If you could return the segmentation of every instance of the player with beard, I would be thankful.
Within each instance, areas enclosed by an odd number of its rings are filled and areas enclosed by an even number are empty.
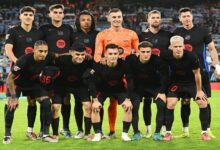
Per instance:
[[[34,43],[42,38],[42,33],[34,27],[33,26],[34,16],[36,11],[33,7],[27,6],[25,6],[20,9],[20,13],[19,17],[21,21],[21,25],[15,26],[9,29],[6,35],[5,50],[7,55],[11,62],[11,66],[13,66],[16,62],[18,58],[33,51]],[[36,109],[37,111],[36,101],[32,99],[29,97],[27,97],[28,105],[27,111],[28,123],[28,127],[26,135],[29,139],[36,140],[37,137],[33,130],[35,120],[36,116]],[[3,141],[4,145],[10,143],[11,135],[11,128],[14,116],[14,113],[15,109],[11,109],[11,111],[8,111],[8,106],[6,103],[5,108],[5,137]],[[19,88],[16,88],[16,94],[19,99],[21,92]],[[7,89],[6,95],[9,96],[8,92],[9,92]]]
[[[211,55],[211,56],[213,63],[216,67],[216,68],[220,68],[217,51],[211,37],[211,33],[209,32],[205,29],[201,27],[198,27],[193,24],[193,17],[192,12],[190,8],[186,7],[187,8],[181,8],[179,11],[179,19],[183,26],[184,27],[177,28],[174,32],[173,34],[176,35],[182,36],[184,39],[185,49],[194,53],[198,56],[200,63],[202,79],[202,84],[209,99],[211,96],[211,89],[209,77],[209,71],[208,64],[206,61],[206,47],[207,47]],[[183,132],[182,136],[184,137],[188,137],[189,135],[189,118],[191,110],[190,109],[190,99],[183,99],[182,102],[181,112],[181,116],[183,124]],[[208,131],[209,135],[213,138],[215,138],[210,129],[211,119],[211,108],[209,103],[208,102],[209,118]],[[220,69],[216,70],[220,73]]]
[[[45,41],[40,40],[35,42],[33,53],[30,53],[19,58],[16,62],[12,68],[7,81],[8,88],[9,92],[8,92],[10,96],[8,100],[8,111],[13,111],[18,105],[18,96],[16,92],[15,86],[18,87],[25,96],[29,96],[33,99],[38,100],[41,106],[42,110],[43,133],[43,137],[42,140],[46,142],[56,142],[56,140],[49,136],[49,130],[51,119],[51,104],[49,96],[49,90],[45,87],[52,83],[53,78],[55,77],[59,69],[50,66],[53,62],[55,56],[48,54],[48,47]],[[8,142],[8,140],[3,140],[3,144],[9,144],[4,142]],[[52,74],[46,74],[46,72],[50,72]],[[10,139],[12,137],[4,137]]]
[[[137,52],[138,50],[138,46],[139,40],[137,35],[134,31],[127,29],[122,26],[123,21],[123,17],[122,12],[119,8],[114,8],[109,11],[108,16],[108,20],[110,23],[110,28],[98,33],[96,40],[95,50],[94,59],[95,62],[101,62],[101,63],[106,61],[104,57],[103,57],[105,50],[106,45],[112,43],[116,44],[124,50],[124,52],[118,57],[123,58],[124,58],[132,53],[132,49],[133,50]],[[109,137],[111,138],[115,137],[115,124],[117,113],[117,100],[110,98],[110,105],[108,109],[108,114],[110,129]]]
[[[76,23],[75,23],[77,31],[75,32],[74,33],[74,41],[73,45],[81,43],[85,45],[86,47],[86,51],[87,57],[92,58],[93,58],[95,47],[95,40],[98,33],[99,32],[95,30],[95,21],[94,17],[89,11],[85,10],[84,10],[80,12],[76,19]],[[75,136],[76,139],[79,139],[83,137],[83,130],[82,126],[83,120],[83,113],[82,104],[80,101],[76,100],[75,100],[74,113],[76,122],[78,129],[78,130]],[[74,95],[75,99],[79,99],[78,98],[77,95]]]
[[[164,30],[160,28],[161,24],[161,13],[157,10],[153,10],[149,12],[147,16],[147,19],[149,26],[146,31],[142,32],[139,36],[139,38],[140,42],[144,41],[148,41],[152,43],[153,44],[152,53],[158,55],[159,57],[160,53],[168,52],[168,48],[170,44],[169,40],[172,35],[172,33],[168,31]],[[143,117],[145,122],[146,128],[146,138],[150,138],[152,136],[151,129],[151,112],[152,114],[151,107],[152,99],[145,99],[143,102]],[[166,132],[165,125],[163,127],[163,132]]]
[[[180,36],[173,36],[170,40],[170,45],[171,51],[166,55],[160,56],[165,60],[166,60],[169,66],[170,74],[170,84],[168,89],[167,98],[166,122],[166,133],[164,137],[164,141],[171,141],[173,137],[172,136],[171,130],[174,119],[174,110],[179,98],[188,99],[193,98],[197,104],[199,108],[199,117],[201,124],[202,131],[201,134],[201,139],[205,141],[209,141],[211,139],[207,132],[209,114],[207,105],[208,100],[204,90],[203,92],[202,82],[201,77],[199,60],[197,56],[193,53],[187,52],[189,51],[184,51],[184,39]]]
[[[44,35],[43,39],[48,43],[49,51],[54,53],[61,54],[68,53],[73,41],[73,30],[71,26],[66,24],[63,24],[64,12],[64,6],[61,4],[54,4],[49,7],[49,17],[51,18],[51,22],[52,23],[41,26],[40,28],[44,34]],[[69,129],[69,122],[71,109],[70,100],[70,95],[67,95],[62,103],[63,104],[61,110],[61,111],[63,118],[63,129],[61,130],[61,134],[68,138],[68,137],[72,137],[72,134]],[[53,118],[52,124],[52,128],[53,126],[58,118]]]

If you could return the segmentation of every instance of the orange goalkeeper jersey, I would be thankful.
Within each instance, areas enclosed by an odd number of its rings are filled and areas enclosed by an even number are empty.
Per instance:
[[[139,41],[137,34],[133,31],[125,28],[123,28],[119,31],[115,31],[110,28],[100,32],[99,32],[96,38],[95,51],[94,55],[94,59],[97,63],[98,62],[100,61],[105,50],[106,45],[111,43],[114,44],[115,44],[123,48],[124,49],[124,53],[119,57],[125,57],[131,54],[132,50],[132,47],[136,52],[138,51],[138,47]]]

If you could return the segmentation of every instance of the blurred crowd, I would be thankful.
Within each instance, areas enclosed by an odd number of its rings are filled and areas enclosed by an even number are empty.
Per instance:
[[[178,18],[178,8],[161,8],[157,7],[145,6],[139,3],[133,4],[123,4],[120,8],[122,9],[124,16],[124,26],[128,28],[132,29],[138,33],[138,34],[142,31],[146,30],[148,25],[146,21],[146,15],[150,10],[155,9],[161,11],[162,15],[162,27],[168,30],[173,31],[176,27],[180,26]],[[112,5],[115,0],[97,1],[91,1],[87,3],[83,3],[85,2],[80,0],[77,4],[70,4],[65,1],[66,5],[65,10],[65,14],[64,23],[70,24],[75,30],[75,23],[76,15],[83,9],[87,9],[91,11],[94,15],[97,21],[96,28],[100,31],[105,29],[109,27],[106,17],[108,11]],[[193,8],[194,23],[199,26],[203,26],[212,32],[213,41],[215,42],[219,54],[220,56],[220,8],[212,6],[200,5]],[[5,35],[9,27],[15,25],[19,24],[19,8],[23,6],[11,6],[7,7],[3,5],[0,8],[0,70],[0,79],[2,79],[9,69],[8,60],[3,56],[4,50],[4,41]],[[48,10],[48,6],[50,1],[46,1],[49,3],[36,3],[33,5],[37,10],[35,20],[35,24],[37,27],[50,21],[47,14]]]

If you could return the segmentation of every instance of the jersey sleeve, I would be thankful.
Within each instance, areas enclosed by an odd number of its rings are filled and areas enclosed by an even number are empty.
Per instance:
[[[23,70],[25,66],[26,61],[25,56],[24,58],[23,56],[19,58],[16,62],[11,69],[11,71],[14,75],[18,75],[21,74],[21,73]]]
[[[136,32],[133,31],[132,42],[132,46],[137,54],[138,50],[139,39],[136,33]]]
[[[208,43],[212,42],[211,32],[207,31],[209,30],[204,29],[204,35],[205,33],[204,38],[205,45],[206,44],[210,44]]]
[[[200,66],[198,57],[193,53],[189,53],[191,54],[190,57],[192,70],[198,69],[199,67]]]
[[[101,33],[98,33],[96,38],[95,49],[94,58],[95,62],[99,62],[101,60],[103,53],[104,49],[104,45],[103,32],[99,32]]]
[[[5,44],[14,44],[15,42],[15,35],[16,31],[15,33],[14,28],[10,28],[7,33],[5,39],[6,39]]]

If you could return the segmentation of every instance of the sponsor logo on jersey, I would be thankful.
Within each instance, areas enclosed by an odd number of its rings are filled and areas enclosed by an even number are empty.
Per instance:
[[[190,44],[185,44],[184,47],[185,50],[191,52],[192,52],[193,48],[194,47]]]
[[[157,48],[153,48],[152,50],[152,54],[155,55],[160,56],[160,49]]]
[[[66,45],[65,41],[61,39],[56,42],[56,46],[59,48],[64,48]]]
[[[28,47],[26,48],[25,49],[25,54],[28,54],[33,52],[33,48],[32,47]]]
[[[86,47],[86,53],[90,54],[91,56],[92,52],[92,49],[90,47]]]

